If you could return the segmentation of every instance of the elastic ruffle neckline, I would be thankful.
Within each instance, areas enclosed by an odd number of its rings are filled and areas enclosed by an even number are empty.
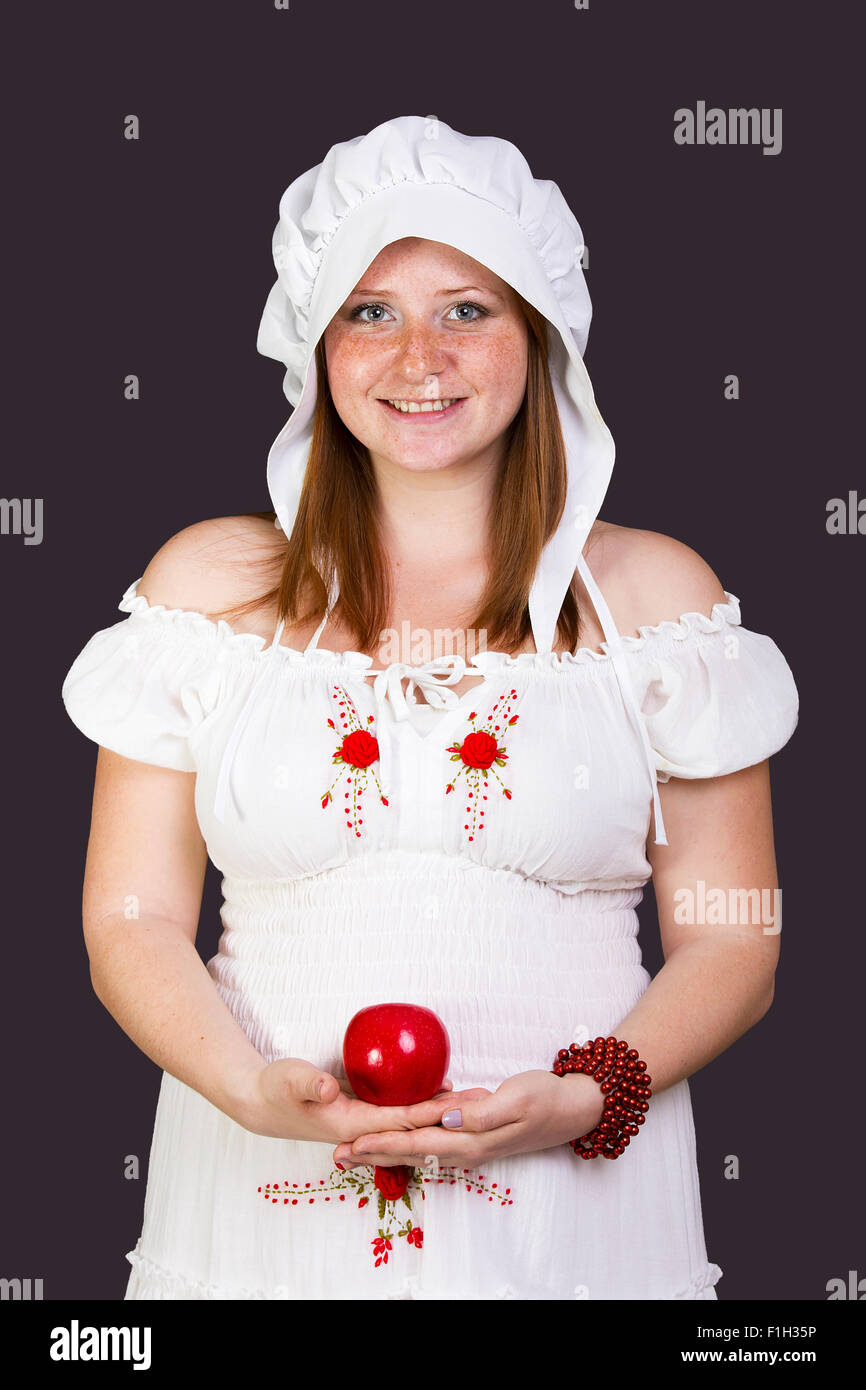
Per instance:
[[[187,635],[196,635],[254,657],[264,656],[271,651],[270,640],[258,634],[237,632],[223,619],[212,620],[199,611],[150,604],[146,598],[136,593],[141,577],[126,589],[118,606],[119,611],[169,625]],[[641,650],[652,640],[685,641],[693,635],[706,635],[719,631],[726,625],[741,626],[740,599],[725,589],[725,601],[715,602],[710,617],[695,610],[686,611],[676,620],[664,620],[654,625],[638,625],[638,635],[620,635],[623,649],[630,652]],[[467,660],[467,666],[489,674],[499,670],[525,667],[560,669],[593,662],[609,662],[613,659],[610,644],[607,640],[600,642],[601,651],[581,647],[575,652],[522,653],[513,655],[498,651],[479,652]],[[340,652],[317,647],[307,652],[281,644],[277,650],[287,662],[305,665],[342,664],[362,671],[374,665],[374,658],[352,649]]]

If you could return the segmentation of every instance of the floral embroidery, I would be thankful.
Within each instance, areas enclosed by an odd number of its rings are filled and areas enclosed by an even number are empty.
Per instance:
[[[446,787],[446,795],[453,791],[458,778],[466,773],[467,781],[472,783],[472,789],[467,791],[467,798],[472,804],[465,807],[471,818],[462,828],[471,832],[468,837],[471,842],[479,830],[484,828],[484,810],[480,803],[487,800],[488,775],[490,771],[499,783],[506,799],[512,799],[512,791],[504,785],[493,765],[504,767],[508,757],[506,747],[498,741],[502,732],[517,723],[520,716],[511,712],[517,693],[513,687],[509,692],[503,692],[492,709],[484,726],[474,728],[460,743],[456,743],[447,748],[453,762],[462,761],[463,765],[453,780]],[[477,714],[474,710],[468,717],[470,723],[476,720]]]
[[[365,1208],[375,1193],[379,1226],[370,1242],[375,1269],[387,1263],[394,1249],[393,1237],[406,1238],[406,1244],[420,1251],[423,1247],[423,1228],[413,1222],[411,1193],[420,1191],[421,1199],[425,1200],[424,1183],[464,1184],[467,1191],[475,1190],[478,1195],[486,1194],[489,1202],[498,1200],[501,1206],[513,1205],[510,1186],[500,1192],[496,1182],[486,1187],[483,1173],[476,1179],[470,1175],[470,1169],[439,1168],[435,1176],[420,1168],[411,1168],[403,1165],[387,1166],[374,1165],[372,1175],[369,1166],[346,1171],[339,1165],[332,1169],[327,1180],[322,1178],[315,1188],[311,1182],[275,1182],[259,1186],[257,1190],[271,1205],[295,1207],[312,1204],[320,1198],[327,1202],[332,1200],[330,1194],[336,1192],[341,1203],[348,1196],[357,1196],[357,1210]],[[402,1202],[411,1214],[394,1230],[397,1202]]]
[[[362,836],[359,826],[363,825],[363,818],[359,813],[362,809],[362,796],[368,785],[367,773],[369,768],[378,789],[380,799],[386,807],[389,803],[371,766],[379,757],[379,746],[375,735],[363,726],[353,701],[344,689],[334,684],[332,694],[341,712],[339,716],[343,728],[338,746],[333,755],[333,763],[349,769],[345,782],[352,788],[344,793],[344,801],[352,804],[345,807],[348,827],[354,830],[357,837]],[[339,770],[330,786],[322,796],[321,803],[323,810],[334,800],[333,789],[340,776]],[[328,718],[328,726],[340,733],[333,719]],[[375,716],[369,715],[366,723],[372,724]]]

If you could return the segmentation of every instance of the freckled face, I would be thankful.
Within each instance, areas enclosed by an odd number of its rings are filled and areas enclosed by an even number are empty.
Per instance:
[[[505,432],[522,404],[527,374],[527,326],[513,289],[472,257],[444,244],[410,236],[390,244],[379,253],[325,330],[324,341],[330,388],[337,412],[353,435],[370,450],[371,456],[414,471],[437,470],[474,461],[495,462],[501,457]],[[447,410],[405,413],[388,403],[393,400],[423,402],[455,401]]]

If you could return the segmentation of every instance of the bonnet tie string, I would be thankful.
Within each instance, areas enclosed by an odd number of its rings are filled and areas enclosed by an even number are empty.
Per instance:
[[[393,719],[400,722],[409,718],[409,705],[417,705],[415,690],[420,688],[431,707],[438,709],[450,709],[460,701],[457,693],[449,688],[459,682],[467,672],[466,662],[460,654],[438,656],[420,667],[397,661],[382,670],[366,672],[376,676],[373,688],[377,711],[377,733],[381,728],[386,703],[390,705]],[[389,796],[393,789],[391,784],[392,768],[391,743],[390,738],[381,738],[379,744],[380,776],[385,794]],[[408,677],[408,685],[405,695],[401,682]]]
[[[653,807],[656,832],[654,843],[666,845],[668,844],[662,815],[655,764],[644,718],[637,702],[626,661],[621,636],[617,633],[614,638],[607,641],[620,685],[626,700],[633,723],[637,728],[641,738],[652,783]]]
[[[578,560],[578,568],[592,599],[605,634],[606,641],[628,712],[640,735],[651,780],[655,826],[655,844],[668,845],[661,808],[656,767],[644,717],[637,700],[628,667],[621,636],[616,628],[608,607],[581,551]]]
[[[245,702],[237,718],[224,750],[220,765],[213,809],[215,819],[225,824],[225,812],[232,768],[243,733],[262,691],[266,687],[268,674],[275,678],[278,664],[279,642],[285,624],[284,620],[279,623],[270,647],[262,662],[262,667],[256,674]]]

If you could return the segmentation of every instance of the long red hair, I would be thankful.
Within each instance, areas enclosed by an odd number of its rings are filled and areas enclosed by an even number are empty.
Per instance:
[[[325,578],[335,565],[340,593],[334,614],[342,626],[353,633],[356,651],[374,651],[383,631],[394,624],[388,575],[378,524],[375,476],[367,449],[352,435],[336,411],[329,388],[324,343],[320,338],[315,350],[318,386],[309,457],[294,526],[288,539],[279,533],[274,553],[265,561],[275,580],[268,592],[219,614],[241,615],[276,602],[278,620],[285,617],[287,626],[321,620],[328,604]],[[525,396],[508,432],[504,459],[493,505],[487,545],[489,579],[466,629],[484,632],[486,648],[513,652],[521,648],[531,630],[528,596],[543,546],[559,525],[565,503],[567,481],[565,448],[548,363],[548,320],[518,294],[528,328],[528,366]],[[558,615],[557,634],[570,652],[577,647],[580,623],[574,577]],[[274,510],[246,514],[274,521]],[[309,596],[306,611],[302,611],[303,595]]]

